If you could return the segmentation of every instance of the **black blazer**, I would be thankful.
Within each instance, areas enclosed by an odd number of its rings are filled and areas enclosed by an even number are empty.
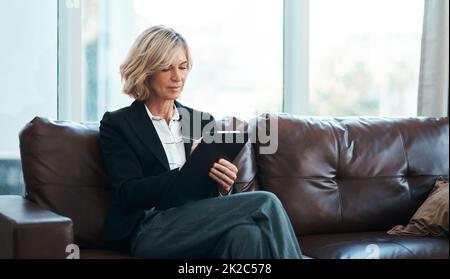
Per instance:
[[[110,248],[128,249],[130,236],[144,215],[144,211],[156,206],[161,199],[165,196],[179,173],[178,168],[171,171],[161,142],[151,120],[146,111],[144,103],[140,101],[134,101],[131,105],[113,112],[106,112],[101,120],[100,131],[100,140],[103,159],[110,179],[110,186],[111,202],[105,226],[105,238]],[[192,138],[192,124],[194,119],[201,120],[201,130],[214,119],[210,114],[199,112],[175,102],[176,107],[179,108],[181,119],[182,133],[187,136],[188,129],[184,129],[190,120],[190,138]],[[189,157],[192,141],[185,143],[186,160]],[[197,117],[192,116],[197,113]]]

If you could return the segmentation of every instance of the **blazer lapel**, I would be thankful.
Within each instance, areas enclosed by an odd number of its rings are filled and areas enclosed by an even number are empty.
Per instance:
[[[193,142],[192,137],[192,113],[190,109],[185,107],[179,103],[180,102],[175,101],[175,105],[179,112],[180,116],[182,134],[184,142],[186,161],[190,156],[190,151],[192,147]]]
[[[168,160],[161,142],[154,126],[146,111],[144,103],[137,100],[131,105],[131,109],[127,117],[129,124],[136,134],[141,140],[143,143],[155,156],[166,169],[166,170],[170,170]]]

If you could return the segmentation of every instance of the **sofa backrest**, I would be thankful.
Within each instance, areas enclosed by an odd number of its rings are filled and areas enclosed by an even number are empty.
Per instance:
[[[102,236],[102,232],[109,204],[108,181],[102,159],[99,140],[98,123],[83,124],[71,121],[55,121],[45,118],[37,117],[24,127],[19,136],[22,165],[27,198],[45,208],[72,219],[74,226],[75,241],[83,248],[101,248],[105,247]],[[256,187],[256,167],[252,145],[248,143],[234,162],[239,170],[236,185],[239,191],[250,191]],[[223,128],[227,129],[230,125],[236,125],[236,121],[230,118],[229,121],[223,121]]]
[[[282,114],[264,114],[254,126],[269,135],[269,122],[278,126],[278,150],[273,154],[261,154],[260,149],[262,145],[258,140],[255,145],[259,184],[261,188],[275,193],[281,200],[290,217],[297,235],[343,232],[386,230],[395,225],[408,223],[410,218],[425,199],[432,188],[437,175],[448,178],[449,168],[449,134],[448,118],[329,118],[299,117]]]
[[[70,121],[55,121],[45,118],[36,117],[24,127],[20,134],[20,149],[26,194],[27,198],[35,202],[39,205],[54,212],[72,219],[74,227],[75,241],[82,247],[100,248],[104,246],[102,239],[102,231],[109,203],[109,196],[107,192],[107,177],[102,163],[98,135],[98,124],[82,124]]]

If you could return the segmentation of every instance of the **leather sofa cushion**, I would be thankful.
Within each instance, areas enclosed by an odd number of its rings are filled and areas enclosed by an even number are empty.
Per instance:
[[[448,259],[449,251],[449,239],[445,238],[409,236],[401,236],[389,235],[385,231],[380,232],[345,233],[339,234],[328,234],[304,236],[299,237],[299,242],[303,253],[309,257],[321,259],[364,259],[369,258],[392,259]]]
[[[107,212],[109,197],[107,190],[108,181],[101,157],[98,136],[98,124],[82,124],[70,121],[55,121],[44,118],[37,117],[25,126],[20,135],[20,143],[21,157],[27,198],[41,206],[63,216],[69,217],[73,222],[75,241],[81,248],[90,247],[100,248],[105,246],[102,240],[102,231]]]
[[[282,202],[292,222],[296,234],[302,236],[319,234],[376,231],[386,231],[398,224],[406,224],[427,197],[437,176],[448,177],[449,165],[449,152],[448,145],[449,133],[448,118],[396,118],[362,117],[336,118],[308,117],[270,113],[258,118],[258,122],[253,125],[252,131],[257,129],[258,139],[255,144],[258,179],[261,189],[275,193]],[[261,149],[264,145],[264,138],[260,139],[260,134],[270,134],[278,135],[276,152],[272,154],[263,154]]]

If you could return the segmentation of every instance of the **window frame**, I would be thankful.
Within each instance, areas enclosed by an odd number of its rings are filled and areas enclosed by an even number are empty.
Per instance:
[[[57,118],[60,120],[65,120],[82,121],[84,113],[82,86],[82,40],[81,36],[82,20],[81,5],[80,0],[58,0],[58,31],[57,38],[58,44],[57,73],[57,93],[58,99]]]
[[[284,19],[283,36],[284,40],[283,45],[284,50],[283,57],[283,112],[301,115],[308,115],[309,111],[309,20],[309,0],[284,0]]]

